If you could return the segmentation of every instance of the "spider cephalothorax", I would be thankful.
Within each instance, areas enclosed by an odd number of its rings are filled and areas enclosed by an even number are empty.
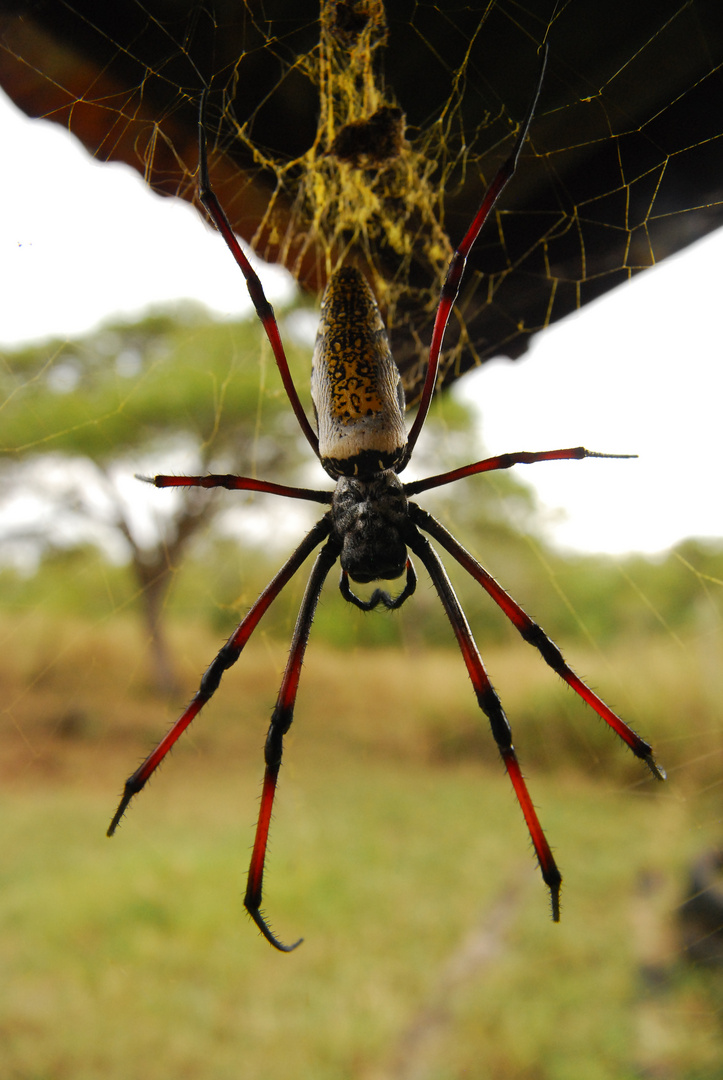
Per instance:
[[[290,403],[309,444],[336,485],[333,492],[297,488],[231,475],[183,477],[159,475],[152,482],[159,487],[200,486],[259,491],[331,506],[271,580],[204,674],[197,694],[164,739],[127,781],[120,804],[108,830],[111,836],[133,796],[141,790],[162,759],[219,686],[223,672],[235,662],[267,609],[314,549],[321,546],[308,579],[265,746],[265,770],[260,809],[245,898],[246,908],[269,943],[284,951],[292,950],[273,934],[260,910],[269,825],[286,733],[292,722],[301,668],[316,607],[324,581],[338,559],[341,564],[340,590],[345,599],[362,609],[399,607],[414,593],[416,578],[409,551],[421,560],[442,603],[460,649],[481,710],[485,713],[524,815],[544,879],[550,891],[553,919],[558,920],[561,877],[520,770],[508,719],[490,681],[466,619],[439,556],[424,534],[431,536],[473,577],[553,670],[608,723],[659,780],[664,778],[650,747],[578,677],[543,630],[440,523],[408,497],[477,474],[533,462],[619,456],[592,453],[583,447],[507,454],[472,463],[452,471],[403,485],[398,476],[409,460],[425,420],[434,389],[444,331],[457,296],[467,256],[504,185],[512,175],[535,108],[544,70],[544,60],[537,90],[510,155],[488,188],[475,218],[452,257],[436,313],[426,377],[415,421],[406,435],[400,378],[390,351],[384,326],[369,286],[356,270],[343,269],[332,275],[325,293],[313,361],[312,392],[319,434],[312,429],[292,381],[276,322],[258,277],[240,247],[209,183],[203,121],[205,94],[200,110],[200,197],[236,259],[271,344]],[[394,598],[378,587],[367,601],[356,596],[348,583],[396,579],[406,573],[404,589]]]
[[[407,550],[403,536],[408,520],[408,503],[401,483],[395,473],[386,470],[368,479],[340,478],[334,491],[332,501],[332,535],[340,544],[340,561],[342,569],[355,581],[360,583],[399,578],[404,571],[407,559]]]

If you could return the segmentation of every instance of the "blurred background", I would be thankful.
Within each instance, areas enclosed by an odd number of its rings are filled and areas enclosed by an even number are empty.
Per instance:
[[[124,779],[167,730],[235,625],[320,511],[263,494],[158,490],[134,478],[161,473],[232,472],[327,488],[286,400],[239,271],[193,205],[193,162],[184,160],[181,122],[198,101],[172,67],[179,53],[199,68],[189,12],[179,4],[173,33],[152,5],[138,6],[144,27],[165,26],[165,53],[146,60],[149,100],[155,80],[167,82],[173,103],[152,129],[184,201],[150,191],[159,187],[157,161],[135,133],[123,155],[108,146],[139,117],[135,96],[119,108],[100,75],[110,70],[83,8],[40,4],[3,5],[0,128],[8,165],[0,178],[1,1065],[7,1077],[714,1078],[721,1072],[723,887],[720,880],[722,545],[718,466],[720,174],[695,153],[720,153],[720,121],[686,122],[686,153],[653,129],[664,93],[670,107],[712,83],[719,94],[723,39],[714,34],[713,3],[643,6],[607,72],[591,73],[563,47],[565,18],[552,4],[524,14],[501,2],[477,10],[453,64],[441,26],[465,28],[436,5],[386,4],[392,54],[401,26],[412,29],[427,58],[441,55],[442,142],[422,144],[420,122],[405,136],[419,154],[434,150],[446,160],[430,201],[440,235],[464,233],[467,192],[492,176],[536,79],[536,45],[549,38],[550,69],[521,165],[481,241],[438,396],[405,480],[502,452],[582,445],[636,459],[557,462],[472,478],[421,498],[560,645],[574,669],[654,747],[668,784],[660,786],[524,642],[472,580],[447,567],[513,727],[516,749],[564,878],[560,926],[552,923],[524,824],[436,594],[426,579],[401,611],[362,614],[340,598],[332,579],[321,598],[288,739],[265,879],[265,909],[276,932],[306,942],[292,957],[277,956],[258,936],[241,907],[261,779],[263,745],[307,571],[289,583],[235,666],[111,841],[104,838]],[[289,109],[287,79],[300,70],[320,86],[324,40],[316,11],[296,16],[245,5],[245,19],[262,41],[227,69],[216,59],[211,151],[230,208],[273,202],[293,237],[323,235],[313,260],[275,239],[281,226],[262,217],[240,233],[285,266],[260,266],[306,404],[319,288],[334,262],[369,250],[369,272],[385,299],[411,400],[417,386],[429,321],[413,322],[429,301],[416,280],[435,259],[400,255],[370,227],[365,240],[337,222],[332,244],[323,222],[300,217],[302,177],[321,173],[323,154],[281,157],[240,118],[244,66],[269,48],[276,65],[269,80]],[[590,144],[614,148],[619,181],[603,193],[572,192],[585,102],[605,121]],[[643,56],[656,66],[662,41],[678,42],[679,61],[620,109],[619,75]],[[511,27],[521,48],[509,101],[473,49],[505,40]],[[92,157],[70,130],[90,104],[107,116]],[[357,55],[359,5],[333,5],[343,54]],[[229,121],[254,161],[237,189],[230,170]],[[387,168],[365,159],[340,167],[366,190]],[[664,179],[688,156],[708,194]],[[30,28],[63,47],[40,71]],[[111,54],[141,56],[140,37],[104,36]],[[412,94],[387,57],[387,96]],[[320,52],[292,51],[292,29],[301,25]],[[415,241],[433,228],[421,215],[405,224]],[[574,233],[578,268],[554,246]],[[216,43],[232,17],[221,3],[213,19]],[[74,13],[87,36],[69,31],[60,14]],[[636,195],[645,186],[646,213],[633,223]],[[634,134],[649,155],[626,159]],[[616,236],[616,247],[596,246],[597,230]],[[63,90],[66,105],[51,100],[47,87]],[[129,87],[145,102],[141,76]]]

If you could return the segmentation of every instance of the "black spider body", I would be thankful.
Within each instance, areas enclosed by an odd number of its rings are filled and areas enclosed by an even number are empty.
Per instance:
[[[382,579],[389,580],[401,577],[408,559],[404,535],[409,523],[408,502],[402,485],[395,473],[387,469],[367,479],[341,477],[338,481],[332,497],[332,537],[340,544],[340,560],[342,568],[355,582],[364,583]]]

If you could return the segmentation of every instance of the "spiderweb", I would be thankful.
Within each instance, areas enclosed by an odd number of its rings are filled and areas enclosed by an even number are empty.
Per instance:
[[[402,3],[274,3],[159,4],[147,2],[114,5],[16,2],[0,14],[0,81],[28,113],[52,119],[76,133],[99,160],[123,160],[143,174],[156,191],[195,200],[198,92],[209,86],[208,127],[213,184],[235,227],[261,256],[283,263],[315,298],[334,267],[355,262],[371,280],[387,319],[410,401],[415,398],[440,285],[453,244],[462,236],[484,187],[508,152],[534,86],[542,42],[550,43],[550,65],[538,112],[514,182],[480,240],[450,330],[443,366],[444,382],[498,353],[520,357],[535,334],[719,224],[723,207],[723,11],[717,2],[594,3]],[[669,588],[694,578],[700,599],[695,617],[683,632],[668,630],[668,609],[648,603],[649,566],[630,571],[630,624],[662,626],[662,642],[626,683],[615,682],[633,640],[606,649],[598,682],[621,700],[623,713],[655,740],[661,761],[684,761],[656,809],[659,823],[650,833],[651,865],[672,836],[685,852],[704,849],[717,836],[719,812],[720,573],[698,553],[687,554]],[[49,599],[28,590],[23,629],[8,623],[8,638],[22,641],[34,691],[49,695],[57,683],[69,698],[94,667],[107,673],[106,710],[114,733],[90,754],[104,790],[116,792],[118,748],[134,725],[111,699],[138,682],[123,639],[125,602],[116,600],[113,571],[97,567],[97,628],[123,625],[89,660],[70,630],[63,641],[41,617]],[[698,985],[666,996],[659,984],[685,978],[660,963],[650,916],[645,890],[661,905],[654,875],[638,884],[635,935],[647,1000],[635,1004],[641,1043],[658,1045],[667,1019],[717,1042],[718,988],[706,999]],[[181,380],[158,352],[112,403],[98,401],[89,415],[50,424],[44,442],[50,450],[84,424],[100,445],[118,436],[134,398],[157,375],[160,388]],[[289,432],[275,425],[274,373],[259,369],[254,427],[240,438],[242,453],[275,470],[283,467],[279,447]],[[204,447],[243,401],[229,390],[234,374],[247,365],[248,347],[225,340],[229,369],[210,369],[194,398],[208,402]],[[406,1061],[428,1058],[422,1035],[445,1015],[444,990],[458,985],[491,944],[472,943],[431,988],[425,1024],[408,1017]],[[9,712],[8,727],[22,743],[6,770],[16,775],[61,768],[35,752],[36,715],[20,704]],[[266,639],[256,656],[262,724],[294,616],[290,614],[282,645]],[[546,607],[573,590],[569,582],[534,545],[525,575],[546,577],[549,593],[535,613],[546,626]],[[219,635],[252,598],[226,566],[219,590]],[[175,633],[175,648],[196,679],[208,647],[195,641],[188,607],[189,631]],[[88,721],[70,706],[52,722],[71,741]],[[406,679],[425,681],[431,699],[438,693],[432,674],[418,670],[412,627]],[[136,695],[150,741],[164,705]],[[474,1053],[476,1013],[470,1001],[459,1045]],[[46,362],[60,380],[73,366],[58,345]],[[340,681],[334,700],[348,702],[351,724],[364,729],[346,682]],[[536,950],[525,943],[519,961],[545,991],[546,973],[528,967]],[[563,1075],[537,1060],[509,1076]],[[465,529],[464,497],[448,510],[455,528]],[[565,754],[565,746],[545,732],[542,755]],[[469,541],[483,560],[494,526]],[[230,919],[224,910],[202,943],[204,949]],[[627,771],[609,800],[638,782]],[[510,689],[521,676],[497,658]],[[92,571],[69,562],[70,584]],[[671,675],[684,667],[690,676],[684,693]],[[411,839],[399,854],[400,865],[416,857]],[[640,1058],[667,1075],[652,1049]],[[256,736],[241,748],[255,766]],[[654,689],[643,705],[635,695],[640,683]],[[670,888],[663,898],[672,910],[681,895]],[[500,1045],[515,1043],[502,1018]],[[525,603],[525,586],[510,579],[511,590]],[[627,930],[614,943],[615,950],[629,948]],[[629,987],[599,987],[623,999]],[[387,688],[400,682],[397,669],[387,671]],[[472,738],[463,733],[463,752],[475,753]],[[298,606],[300,586],[289,596],[289,612]],[[601,638],[596,626],[585,628],[591,642]],[[16,398],[32,391],[20,378]],[[239,561],[236,548],[227,551],[229,565]],[[276,1075],[268,1062],[255,1075]],[[607,833],[610,848],[626,842]],[[420,979],[430,962],[420,956]],[[600,957],[601,984],[609,977]]]
[[[127,3],[100,18],[93,5],[24,5],[23,17],[5,16],[0,79],[30,113],[51,117],[75,131],[97,157],[124,160],[140,170],[157,191],[195,198],[197,100],[202,86],[210,86],[208,131],[212,146],[212,179],[235,227],[267,260],[284,262],[304,287],[318,294],[332,268],[354,261],[371,278],[387,319],[410,401],[415,399],[434,307],[452,242],[460,238],[492,176],[507,152],[533,91],[541,43],[550,42],[550,63],[538,112],[511,197],[506,197],[475,251],[463,295],[448,333],[442,379],[447,381],[492,354],[518,356],[536,332],[712,228],[721,219],[721,12],[713,2],[602,6],[542,0],[522,8],[515,4],[455,5],[360,0],[349,3],[287,3],[160,6]]]

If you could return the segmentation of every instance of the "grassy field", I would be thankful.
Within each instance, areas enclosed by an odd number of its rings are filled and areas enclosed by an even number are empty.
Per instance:
[[[675,917],[691,859],[720,839],[721,678],[708,645],[681,651],[671,637],[570,660],[653,743],[671,781],[658,786],[528,648],[484,653],[512,720],[524,770],[565,878],[562,923],[554,926],[520,815],[484,721],[480,722],[461,659],[452,652],[309,649],[295,726],[290,733],[272,835],[264,909],[282,939],[306,938],[293,956],[278,955],[261,939],[243,911],[242,898],[262,771],[262,744],[287,645],[261,639],[250,648],[111,842],[104,834],[124,779],[179,710],[150,693],[133,623],[116,620],[101,628],[33,620],[0,626],[3,697],[0,862],[0,1077],[4,1080],[94,1080],[208,1078],[215,1080],[457,1080],[462,1077],[507,1080],[714,1080],[723,1070],[720,1036],[721,989],[714,974],[685,967],[676,948]],[[188,626],[173,633],[187,694],[217,645],[202,628]]]

